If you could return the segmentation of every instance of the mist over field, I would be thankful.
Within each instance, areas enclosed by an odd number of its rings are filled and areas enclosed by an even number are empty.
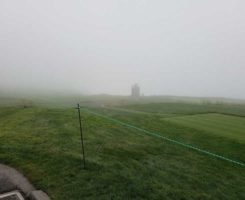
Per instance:
[[[214,0],[198,1],[192,0],[176,1],[117,0],[109,0],[101,1],[97,0],[71,1],[58,0],[50,1],[33,1],[1,0],[0,5],[0,94],[10,95],[21,94],[98,94],[102,93],[122,95],[130,94],[131,84],[138,83],[141,87],[141,94],[150,95],[203,96],[237,98],[245,99],[244,87],[245,83],[245,14],[244,10],[245,0]]]
[[[0,0],[0,199],[17,199],[17,194],[25,199],[80,200],[114,199],[121,200],[162,200],[211,200],[245,200],[244,186],[245,152],[245,0],[71,0]]]

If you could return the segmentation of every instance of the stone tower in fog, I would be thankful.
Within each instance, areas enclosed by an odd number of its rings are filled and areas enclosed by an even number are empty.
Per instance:
[[[134,84],[132,87],[131,92],[131,97],[135,98],[139,98],[140,96],[140,88],[138,84]]]

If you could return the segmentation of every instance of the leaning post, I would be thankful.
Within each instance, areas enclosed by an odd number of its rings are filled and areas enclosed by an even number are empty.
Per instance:
[[[82,149],[83,161],[83,166],[85,170],[85,156],[84,145],[83,136],[83,132],[81,119],[80,106],[78,102],[77,106],[79,121],[80,128],[81,140]]]

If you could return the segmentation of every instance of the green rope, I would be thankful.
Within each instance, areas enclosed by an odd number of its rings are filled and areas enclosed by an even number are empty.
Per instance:
[[[187,148],[192,149],[210,156],[224,160],[241,166],[245,167],[245,163],[233,160],[220,155],[218,155],[214,153],[210,152],[206,150],[201,149],[188,144],[183,143],[158,134],[141,128],[135,126],[118,120],[112,118],[95,112],[87,109],[82,109],[92,114],[96,115],[100,117],[108,120],[119,124],[123,126],[125,126],[129,128],[135,129],[142,132],[147,133],[145,134],[150,135],[159,138],[163,139],[172,143],[174,143],[183,146]]]

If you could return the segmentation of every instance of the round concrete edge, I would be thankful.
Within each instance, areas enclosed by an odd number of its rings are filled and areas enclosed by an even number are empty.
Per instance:
[[[47,194],[40,190],[34,190],[36,191],[32,191],[28,196],[29,199],[32,200],[50,200],[49,196]]]
[[[0,186],[2,181],[3,183],[2,185],[8,186],[4,183],[8,182],[9,188],[5,188],[5,191],[3,187],[3,191],[5,192],[9,192],[12,190],[16,190],[16,189],[23,193],[28,199],[35,200],[50,200],[49,196],[47,194],[40,190],[36,190],[34,186],[30,183],[26,177],[25,177],[19,172],[13,168],[3,164],[0,164]],[[0,192],[1,194],[1,190]]]

